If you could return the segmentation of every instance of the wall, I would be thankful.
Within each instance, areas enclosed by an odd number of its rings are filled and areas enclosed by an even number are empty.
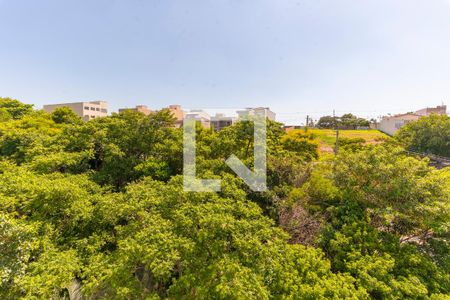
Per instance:
[[[390,135],[394,135],[396,131],[397,131],[403,126],[409,122],[419,120],[420,116],[412,114],[409,114],[405,115],[388,117],[384,117],[381,121],[378,126],[379,130],[385,133]]]

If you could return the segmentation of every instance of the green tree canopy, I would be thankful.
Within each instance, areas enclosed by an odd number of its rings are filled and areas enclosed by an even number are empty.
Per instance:
[[[408,149],[421,152],[431,153],[448,157],[450,157],[450,116],[444,115],[438,115],[432,114],[431,116],[423,117],[416,121],[407,124],[401,128],[396,134],[396,139]]]
[[[24,116],[32,112],[33,107],[34,106],[29,104],[25,104],[15,99],[9,98],[4,98],[0,97],[0,109],[4,109],[15,119],[19,119]]]
[[[55,123],[59,124],[63,123],[72,124],[81,124],[82,120],[73,110],[68,107],[61,107],[56,109],[51,113],[52,119]]]
[[[75,299],[80,296],[91,299],[446,299],[450,293],[449,231],[450,215],[450,169],[438,170],[428,166],[428,162],[407,155],[403,148],[389,144],[362,146],[363,140],[342,139],[339,156],[319,154],[312,133],[284,133],[279,123],[269,121],[267,125],[267,192],[254,192],[223,162],[234,153],[252,170],[253,164],[253,125],[248,122],[239,122],[218,132],[197,126],[197,177],[222,179],[222,190],[216,193],[183,192],[182,163],[182,129],[175,128],[173,118],[167,110],[146,115],[130,111],[81,123],[67,108],[51,114],[40,111],[30,111],[15,119],[5,107],[0,109],[0,200],[0,299]]]

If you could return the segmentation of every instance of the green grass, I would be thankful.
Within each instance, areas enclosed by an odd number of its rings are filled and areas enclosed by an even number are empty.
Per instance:
[[[339,130],[339,137],[348,138],[361,138],[365,140],[367,144],[375,144],[380,142],[384,139],[389,139],[389,136],[377,130]],[[320,143],[320,150],[326,152],[330,152],[334,146],[335,142],[336,131],[331,129],[320,129],[310,128],[307,132],[312,133],[316,136]],[[304,129],[299,129],[295,130],[304,132]]]

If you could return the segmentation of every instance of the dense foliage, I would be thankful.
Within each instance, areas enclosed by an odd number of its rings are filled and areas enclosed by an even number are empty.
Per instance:
[[[370,125],[368,120],[364,119],[365,118],[360,118],[350,113],[348,113],[339,117],[325,116],[321,117],[317,123],[317,127],[331,129],[331,128],[350,129],[356,129],[359,127],[367,127]]]
[[[182,190],[182,129],[174,128],[172,116],[165,110],[147,116],[130,111],[82,123],[71,111],[60,109],[51,114],[25,109],[19,114],[5,110],[0,129],[0,298],[5,299],[117,299],[152,299],[167,298],[200,299],[411,299],[445,299],[450,295],[449,250],[450,170],[435,170],[422,161],[404,155],[403,149],[388,145],[366,146],[355,140],[344,141],[338,157],[320,157],[314,137],[306,133],[285,134],[278,123],[268,122],[268,192],[252,192],[223,162],[233,153],[250,167],[253,162],[253,131],[250,123],[241,122],[217,132],[197,126],[197,172],[199,177],[222,178],[222,191],[217,193],[189,193]]]
[[[427,117],[423,117],[416,121],[408,123],[399,130],[396,135],[397,139],[408,149],[416,151],[430,153],[443,156],[450,157],[450,116],[444,115],[436,115],[432,115]]]

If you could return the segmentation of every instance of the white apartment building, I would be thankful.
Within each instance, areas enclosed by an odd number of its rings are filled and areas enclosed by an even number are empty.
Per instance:
[[[55,109],[63,107],[67,107],[71,109],[79,116],[85,121],[88,121],[96,118],[108,116],[108,106],[106,101],[92,101],[90,102],[78,102],[70,103],[52,104],[44,105],[42,109],[48,113],[52,113]]]

